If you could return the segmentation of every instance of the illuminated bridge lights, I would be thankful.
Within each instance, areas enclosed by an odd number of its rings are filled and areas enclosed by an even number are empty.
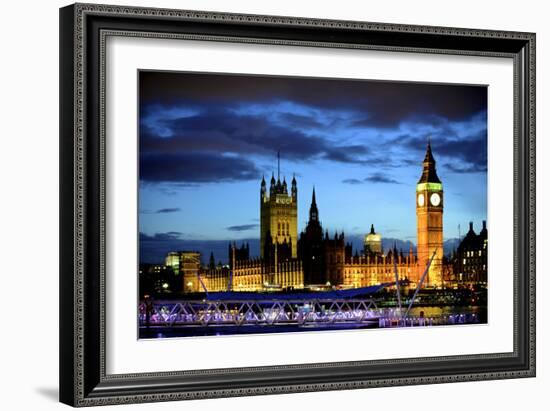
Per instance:
[[[147,314],[145,302],[139,305],[139,318],[140,326],[175,327],[197,326],[286,325],[295,325],[299,326],[341,324],[366,324],[382,328],[466,324],[479,323],[479,318],[475,313],[465,314],[453,314],[429,317],[408,315],[404,318],[397,308],[378,308],[373,299],[354,299],[328,300],[312,300],[283,301],[279,300],[241,301],[232,300],[170,301],[154,301]]]
[[[326,323],[343,323],[347,322],[360,323],[377,321],[378,316],[376,303],[371,299],[344,299],[340,300],[282,301],[278,300],[243,301],[164,301],[154,302],[148,314],[144,302],[139,307],[139,315],[140,325],[144,326],[149,325],[175,327],[191,325],[255,325],[296,324],[300,325]]]

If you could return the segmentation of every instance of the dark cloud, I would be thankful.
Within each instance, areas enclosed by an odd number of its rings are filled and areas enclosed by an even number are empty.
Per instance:
[[[433,147],[438,154],[451,160],[444,166],[450,171],[458,173],[475,173],[487,171],[487,136],[485,131],[469,138],[465,138],[451,141],[447,140],[438,141]]]
[[[279,101],[291,101],[295,103],[323,109],[350,109],[365,115],[357,120],[358,125],[377,127],[393,127],[405,119],[428,118],[436,119],[443,117],[453,121],[462,120],[485,108],[487,104],[487,88],[483,86],[469,86],[427,83],[373,81],[312,78],[217,74],[184,73],[170,72],[141,72],[140,73],[140,95],[143,102],[174,104],[184,97],[203,104],[214,101],[234,104],[238,102],[272,103]],[[310,120],[297,118],[288,119],[297,123]]]
[[[368,151],[366,147],[357,145],[338,145],[319,136],[306,135],[303,131],[289,129],[274,123],[265,117],[232,113],[229,108],[206,108],[202,113],[172,120],[163,120],[162,127],[164,131],[171,130],[169,137],[161,137],[155,134],[155,126],[143,121],[141,125],[140,146],[140,179],[145,182],[197,183],[238,181],[257,179],[261,172],[252,160],[253,156],[274,156],[277,151],[283,152],[285,159],[297,161],[307,161],[315,159],[322,159],[338,162],[363,164]]]
[[[160,152],[171,153],[184,150],[188,152],[203,151],[229,152],[241,155],[257,154],[267,156],[271,156],[279,150],[284,153],[285,158],[293,160],[307,160],[321,157],[340,162],[358,161],[357,157],[368,152],[366,147],[355,145],[338,145],[320,136],[310,135],[298,130],[290,128],[264,116],[245,114],[238,114],[231,111],[230,107],[206,106],[201,113],[181,118],[161,121],[163,130],[171,130],[171,136],[162,138],[155,133],[155,126],[144,120],[141,125],[140,148],[141,152]]]
[[[153,235],[149,235],[142,232],[139,233],[139,237],[140,241],[168,241],[180,239],[181,235],[182,237],[182,232],[170,231],[172,232],[156,233]]]
[[[374,173],[369,176],[361,180],[354,178],[348,178],[341,181],[346,184],[356,185],[365,184],[366,182],[377,183],[398,184],[402,184],[394,179],[388,176],[381,173]]]
[[[382,170],[418,164],[416,152],[424,151],[428,135],[424,128],[431,126],[432,146],[437,157],[448,171],[458,173],[484,172],[487,166],[486,130],[468,138],[460,138],[450,122],[468,121],[480,113],[486,113],[487,99],[486,87],[420,83],[319,79],[283,77],[224,75],[164,72],[140,72],[140,178],[142,182],[196,185],[213,182],[257,181],[265,167],[259,165],[268,157],[272,158],[280,150],[286,160],[304,162],[321,160],[349,164],[373,165]],[[372,139],[372,146],[353,144],[327,136],[334,126],[337,135],[336,124],[349,132],[358,128],[379,128],[380,135]],[[405,122],[411,132],[388,141],[384,134],[386,129],[399,130]],[[399,183],[393,179],[378,173],[364,180],[377,183]],[[281,111],[269,111],[278,104],[287,107]],[[380,156],[381,145],[388,145],[383,150],[388,155]],[[354,179],[345,179],[343,183],[358,184]],[[407,150],[395,155],[395,147]]]
[[[399,182],[392,178],[384,174],[380,173],[374,173],[364,179],[365,182],[378,183],[396,184],[400,184]]]
[[[228,182],[252,180],[258,179],[261,173],[252,162],[243,158],[230,157],[214,153],[189,153],[181,152],[172,154],[164,153],[142,154],[140,160],[140,180],[147,182],[199,183],[216,182]]]
[[[158,209],[156,212],[157,214],[172,213],[181,211],[181,209],[179,208],[161,208],[163,209]]]
[[[409,150],[413,150],[419,152],[425,152],[427,141],[430,141],[433,153],[437,162],[443,164],[446,170],[456,173],[478,173],[487,171],[487,129],[484,127],[476,133],[462,136],[459,135],[447,125],[442,127],[435,132],[421,134],[414,136],[402,135],[389,142],[393,146],[401,146]],[[416,161],[408,159],[401,159],[402,165],[416,165]]]
[[[368,159],[363,156],[368,153],[367,147],[356,145],[351,145],[349,146],[344,146],[334,147],[327,149],[323,157],[324,158],[333,161],[345,163],[350,163],[363,164],[367,163]]]
[[[229,231],[238,232],[251,230],[256,228],[260,226],[257,224],[246,224],[244,225],[236,225],[227,227],[225,228]]]
[[[475,164],[470,164],[465,166],[461,165],[456,165],[451,163],[447,163],[443,165],[445,166],[444,167],[451,172],[459,174],[472,173],[483,173],[487,172],[487,168],[486,164],[477,165]]]
[[[363,181],[353,178],[350,178],[342,180],[343,183],[347,184],[356,185],[363,184]]]
[[[318,121],[314,118],[310,116],[296,114],[294,113],[281,113],[279,116],[279,120],[284,123],[290,126],[297,128],[318,128],[323,127],[323,124]]]

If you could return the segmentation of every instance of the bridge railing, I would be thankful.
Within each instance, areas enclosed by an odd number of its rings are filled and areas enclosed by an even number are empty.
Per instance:
[[[265,325],[286,324],[298,324],[339,323],[352,322],[357,323],[377,321],[379,311],[374,300],[370,299],[329,299],[295,300],[277,300],[242,301],[235,300],[215,301],[204,300],[196,301],[158,301],[150,303],[142,302],[139,306],[139,317],[140,325],[145,326],[149,325],[173,327],[177,326],[244,325],[261,324]]]

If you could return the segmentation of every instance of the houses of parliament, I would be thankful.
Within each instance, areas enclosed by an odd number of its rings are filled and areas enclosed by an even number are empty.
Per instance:
[[[459,255],[460,265],[443,256],[443,240],[444,189],[436,171],[436,164],[431,147],[428,143],[419,181],[416,185],[415,201],[417,224],[417,247],[415,253],[411,247],[406,251],[394,249],[383,251],[381,236],[372,224],[365,236],[362,250],[355,250],[346,240],[343,232],[330,233],[322,224],[321,216],[322,208],[318,205],[314,187],[311,196],[308,221],[303,231],[298,234],[298,188],[296,178],[292,178],[289,188],[285,178],[273,174],[268,185],[263,177],[260,186],[260,257],[251,257],[248,244],[228,244],[229,265],[215,264],[212,256],[209,264],[202,266],[199,253],[185,251],[169,253],[166,262],[183,275],[183,292],[200,292],[205,288],[209,291],[263,291],[273,289],[285,290],[322,287],[358,288],[395,281],[395,269],[401,280],[408,280],[413,287],[417,285],[433,255],[433,259],[422,287],[435,288],[448,286],[448,282],[471,278],[486,283],[486,231],[484,222],[485,240],[472,240],[474,233],[469,236],[469,243],[481,244],[483,253],[476,254],[478,271],[477,275],[472,274],[466,259]],[[464,250],[470,255],[470,248],[464,246]]]

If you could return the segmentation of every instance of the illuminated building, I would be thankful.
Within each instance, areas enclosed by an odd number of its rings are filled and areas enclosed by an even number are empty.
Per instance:
[[[265,254],[273,244],[282,245],[290,250],[290,258],[297,258],[297,204],[298,198],[296,177],[293,177],[291,184],[291,190],[289,194],[285,177],[281,183],[280,176],[280,160],[278,157],[278,176],[276,182],[274,175],[272,175],[269,192],[267,192],[266,181],[262,176],[260,195],[260,252],[262,258],[268,257]]]
[[[343,285],[350,288],[364,287],[389,282],[395,282],[395,269],[397,269],[399,280],[410,279],[414,277],[418,269],[418,264],[416,255],[414,255],[411,247],[408,253],[398,252],[395,248],[391,250],[385,255],[380,253],[374,254],[355,255],[347,258],[344,265],[344,274]]]
[[[455,280],[458,285],[464,285],[468,286],[475,285],[487,285],[487,241],[488,235],[485,221],[483,221],[481,230],[478,235],[474,230],[472,221],[469,225],[469,230],[460,243],[453,258],[453,263],[455,276]]]
[[[200,287],[197,276],[198,271],[201,266],[201,256],[199,252],[195,251],[174,251],[168,253],[165,258],[165,262],[164,266],[170,268],[175,276],[178,277],[182,275],[183,279],[181,280],[183,289],[185,291],[198,291]]]
[[[180,274],[180,252],[169,252],[166,257],[165,260],[165,266],[170,267],[171,267],[173,271],[176,275]]]
[[[323,237],[321,224],[319,220],[319,210],[316,202],[315,191],[313,191],[312,202],[310,208],[310,217],[305,230],[301,233],[298,245],[299,256],[303,263],[305,285],[326,285],[350,288],[365,287],[382,283],[395,281],[394,257],[399,277],[402,280],[415,277],[418,270],[416,255],[414,255],[411,247],[407,256],[392,249],[386,256],[382,253],[381,235],[374,232],[374,228],[371,224],[371,231],[365,238],[365,248],[363,253],[353,255],[352,245],[345,242],[345,234],[336,232],[331,238],[327,230]]]
[[[291,259],[279,260],[277,257],[277,249],[280,247],[274,246],[274,256],[273,260],[260,258],[237,258],[238,252],[243,249],[238,247],[234,243],[230,245],[230,265],[225,267],[219,266],[213,268],[209,267],[201,270],[200,275],[205,287],[210,291],[257,291],[275,289],[296,289],[304,287],[304,279],[303,275],[302,262],[297,259]]]
[[[419,266],[416,276],[416,278],[411,279],[417,282],[435,251],[435,256],[430,266],[425,282],[426,286],[440,287],[443,282],[442,272],[443,254],[443,187],[441,182],[436,173],[436,163],[433,156],[430,143],[428,143],[426,154],[423,163],[423,171],[416,187],[417,242],[417,254]]]
[[[365,236],[364,243],[364,255],[371,254],[382,254],[383,251],[382,246],[382,242],[381,235],[375,232],[373,223],[371,227],[370,233]]]
[[[199,252],[193,251],[179,251],[180,261],[180,271],[183,275],[183,291],[198,291],[202,290],[198,277],[199,271],[201,267],[201,256]]]
[[[436,288],[455,286],[459,282],[466,284],[484,284],[487,280],[486,260],[487,232],[485,226],[479,235],[468,233],[457,252],[460,257],[449,262],[443,254],[443,185],[437,174],[431,146],[428,142],[424,160],[422,174],[416,186],[417,252],[413,252],[412,243],[406,253],[394,247],[385,253],[382,246],[382,235],[376,232],[372,223],[369,233],[365,235],[363,249],[354,251],[351,244],[346,243],[343,231],[330,236],[328,230],[323,234],[315,188],[312,193],[308,222],[297,241],[297,185],[294,177],[289,195],[285,179],[272,177],[268,195],[265,179],[262,178],[260,194],[260,257],[251,257],[249,244],[242,244],[239,248],[234,242],[229,245],[229,266],[214,265],[212,255],[208,266],[201,266],[199,253],[179,252],[180,271],[184,274],[184,292],[204,291],[201,281],[209,291],[262,291],[274,289],[290,289],[328,287],[352,288],[369,286],[395,281],[395,271],[400,280],[409,280],[410,286],[416,287],[434,251],[435,255],[422,287]],[[170,253],[166,259],[166,264],[176,264],[176,257]]]

